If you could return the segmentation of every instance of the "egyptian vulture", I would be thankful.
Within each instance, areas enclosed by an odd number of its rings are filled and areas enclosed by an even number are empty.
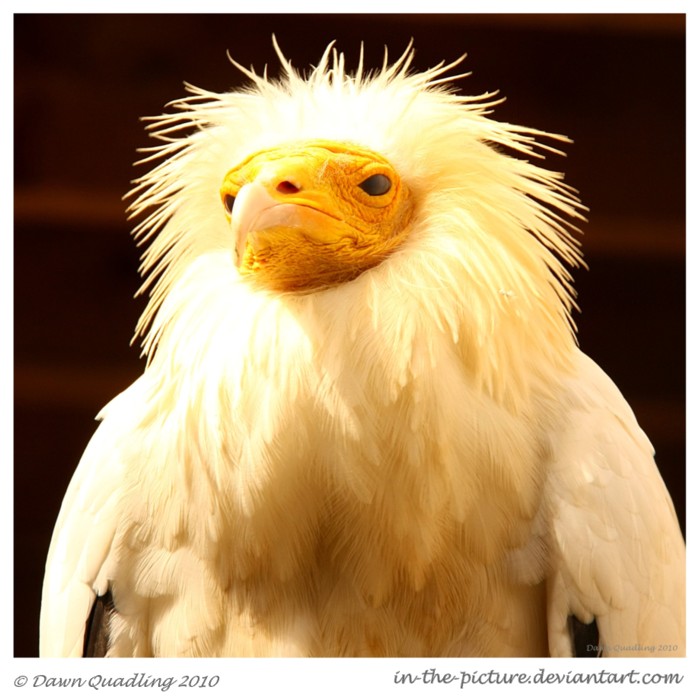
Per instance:
[[[346,70],[344,56],[331,47],[305,76],[279,52],[282,76],[274,80],[237,65],[250,81],[245,89],[219,94],[195,88],[149,126],[159,143],[145,158],[156,165],[136,183],[132,202],[150,299],[139,325],[148,361],[143,376],[106,406],[63,501],[48,555],[41,615],[42,656],[456,656],[685,655],[685,548],[674,508],[655,464],[652,447],[611,379],[577,347],[571,315],[574,304],[569,268],[582,262],[573,225],[582,219],[582,206],[562,176],[537,164],[550,134],[492,120],[495,96],[463,97],[447,85],[453,64],[412,72],[412,50],[376,71]]]

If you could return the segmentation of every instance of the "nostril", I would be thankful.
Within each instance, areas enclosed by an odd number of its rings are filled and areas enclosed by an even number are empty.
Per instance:
[[[293,194],[299,192],[300,188],[293,183],[287,180],[281,182],[277,185],[276,190],[282,194]]]

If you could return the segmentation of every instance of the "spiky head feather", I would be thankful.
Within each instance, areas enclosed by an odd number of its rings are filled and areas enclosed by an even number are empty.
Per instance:
[[[497,377],[512,363],[513,346],[522,340],[525,354],[538,345],[549,359],[565,362],[571,346],[573,294],[567,265],[581,263],[577,242],[570,234],[568,221],[580,217],[581,207],[573,190],[563,183],[562,176],[527,160],[555,149],[537,142],[541,139],[567,140],[563,137],[496,121],[488,116],[498,101],[492,93],[474,97],[457,95],[448,85],[450,70],[463,59],[422,72],[411,72],[413,52],[410,46],[399,60],[376,71],[364,71],[361,58],[356,72],[347,72],[345,58],[330,45],[318,65],[306,76],[297,71],[276,46],[283,74],[275,80],[238,66],[250,81],[246,88],[220,94],[188,86],[191,95],[170,105],[174,111],[153,119],[150,130],[162,144],[152,148],[144,162],[161,161],[135,184],[132,214],[149,213],[134,230],[138,240],[149,245],[141,265],[152,294],[137,330],[145,335],[145,352],[152,358],[161,337],[188,303],[188,294],[177,291],[197,260],[206,254],[231,250],[231,234],[218,198],[219,184],[232,164],[259,150],[306,139],[329,139],[355,143],[379,152],[393,164],[416,197],[417,206],[409,242],[379,270],[367,273],[353,289],[373,308],[368,295],[381,275],[390,278],[401,299],[403,286],[420,296],[439,327],[448,327],[453,335],[468,335],[472,351],[482,348],[491,357],[472,360],[480,380],[494,395],[514,397],[523,387],[513,366],[508,390]],[[388,287],[375,303],[390,308],[394,302]],[[230,312],[237,313],[234,292]],[[236,280],[234,268],[224,273]]]

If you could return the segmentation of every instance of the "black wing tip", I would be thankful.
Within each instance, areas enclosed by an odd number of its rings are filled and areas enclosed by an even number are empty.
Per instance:
[[[113,598],[110,589],[105,594],[96,598],[87,621],[83,649],[83,657],[105,657],[109,649],[109,622],[111,617],[115,610]]]
[[[571,637],[574,656],[578,658],[596,658],[602,656],[602,648],[600,644],[598,626],[595,618],[589,623],[582,622],[572,614],[568,618],[568,624]]]

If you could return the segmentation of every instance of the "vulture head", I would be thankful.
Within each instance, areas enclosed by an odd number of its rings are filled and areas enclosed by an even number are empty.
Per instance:
[[[413,297],[435,316],[439,327],[468,328],[474,348],[488,343],[491,359],[479,368],[484,385],[505,396],[513,391],[501,386],[497,377],[513,344],[548,338],[552,357],[563,363],[572,346],[572,291],[567,266],[581,263],[578,247],[567,222],[580,216],[581,205],[561,176],[528,160],[555,149],[537,142],[567,139],[493,120],[488,116],[499,100],[491,93],[475,97],[458,95],[448,83],[450,71],[463,59],[422,72],[413,71],[411,46],[393,65],[386,60],[380,70],[364,71],[361,54],[357,70],[347,70],[345,56],[329,46],[317,66],[306,76],[297,71],[274,43],[283,69],[280,78],[271,79],[235,64],[250,81],[244,90],[219,94],[188,86],[191,95],[172,104],[170,113],[153,119],[152,135],[160,141],[145,161],[162,161],[135,184],[132,214],[149,213],[136,229],[136,235],[151,242],[143,261],[152,295],[138,330],[146,333],[146,352],[152,356],[161,338],[192,302],[192,291],[221,280],[231,303],[221,305],[222,314],[239,313],[239,286],[261,299],[333,295],[334,307],[351,319],[378,304],[389,310]],[[205,257],[217,256],[218,265],[202,263]],[[381,300],[371,298],[376,289],[382,289]]]

